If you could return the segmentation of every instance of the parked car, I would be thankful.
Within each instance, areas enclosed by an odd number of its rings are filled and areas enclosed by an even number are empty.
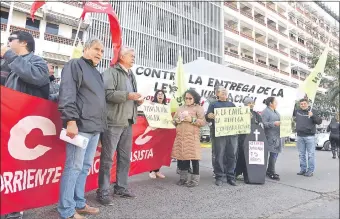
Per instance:
[[[321,132],[316,134],[316,149],[318,150],[322,150],[322,148],[326,151],[327,151],[331,150],[331,146],[330,144],[329,137],[330,133],[325,132]]]
[[[211,138],[210,137],[210,129],[209,125],[205,125],[207,126],[201,127],[200,132],[201,132],[201,136],[200,140],[202,143],[205,142],[210,142]]]

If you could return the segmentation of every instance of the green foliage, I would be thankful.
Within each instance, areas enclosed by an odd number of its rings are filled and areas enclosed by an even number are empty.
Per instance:
[[[339,81],[339,57],[332,54],[328,54],[328,57],[325,68],[325,74],[332,77],[332,79],[323,78],[320,83],[320,86],[327,88],[326,94],[318,93],[315,98],[313,108],[319,111],[322,115],[327,117],[334,114],[339,108],[339,98],[340,94]],[[314,68],[320,56],[323,51],[316,47],[310,56],[310,68]]]

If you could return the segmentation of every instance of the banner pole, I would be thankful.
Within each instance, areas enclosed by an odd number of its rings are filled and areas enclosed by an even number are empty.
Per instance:
[[[75,38],[73,44],[71,52],[71,56],[69,57],[72,57],[73,51],[75,47],[78,37],[78,36],[82,22],[82,20],[81,18],[77,29],[77,30]]]
[[[14,3],[16,2],[12,1],[10,5],[10,9],[9,12],[7,25],[6,29],[6,33],[5,35],[7,41],[8,36],[9,38],[10,32],[10,28],[12,21],[13,15]]]

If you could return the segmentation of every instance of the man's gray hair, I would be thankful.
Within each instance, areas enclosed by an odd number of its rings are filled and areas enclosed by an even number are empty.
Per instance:
[[[84,46],[84,50],[87,49],[91,48],[93,45],[93,44],[98,43],[102,44],[103,46],[103,42],[98,38],[93,37],[93,38],[88,39],[85,43]]]
[[[126,46],[122,46],[119,53],[119,57],[124,55],[130,52],[134,52],[135,51],[134,48]]]

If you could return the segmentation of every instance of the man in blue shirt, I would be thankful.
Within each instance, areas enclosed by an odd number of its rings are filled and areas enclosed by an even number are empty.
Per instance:
[[[214,170],[216,182],[214,183],[218,186],[221,186],[226,178],[226,182],[231,185],[236,186],[234,171],[235,170],[237,153],[237,144],[238,138],[237,134],[232,136],[226,136],[216,137],[214,136],[212,141],[215,155]],[[233,103],[227,100],[228,94],[226,89],[222,86],[218,88],[217,93],[218,101],[214,102],[210,104],[206,116],[207,122],[212,122],[212,130],[216,129],[214,121],[215,117],[214,112],[215,108],[236,107]]]

